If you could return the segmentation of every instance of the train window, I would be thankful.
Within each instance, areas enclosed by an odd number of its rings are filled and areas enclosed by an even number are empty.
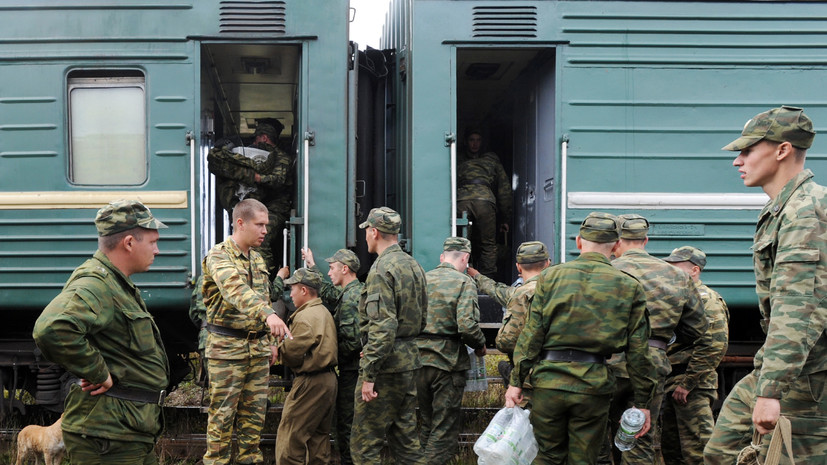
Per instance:
[[[77,184],[94,185],[139,185],[147,180],[145,77],[138,71],[96,72],[84,70],[71,73],[68,80],[70,144],[69,149],[69,173],[70,181]]]

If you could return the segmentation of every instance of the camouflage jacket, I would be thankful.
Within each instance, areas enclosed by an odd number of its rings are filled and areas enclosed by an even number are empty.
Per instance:
[[[470,369],[470,360],[465,344],[474,349],[483,347],[485,338],[479,325],[480,318],[476,286],[469,276],[456,270],[450,263],[441,263],[438,267],[426,273],[428,301],[426,324],[416,341],[422,364],[447,371],[464,371]]]
[[[263,259],[259,253],[252,249],[249,250],[249,258],[245,256],[232,238],[228,237],[225,241],[214,246],[210,251],[204,261],[203,268],[204,281],[202,290],[207,311],[207,322],[216,325],[248,331],[269,330],[265,321],[268,316],[274,312],[271,306],[269,276]],[[270,357],[269,345],[276,342],[270,335],[250,341],[208,332],[205,349],[206,358],[231,360],[252,357]]]
[[[378,374],[403,372],[417,369],[421,367],[418,350],[414,340],[426,325],[427,299],[426,279],[424,271],[414,258],[402,251],[398,244],[393,244],[383,251],[372,265],[360,298],[359,311],[360,337],[363,343],[363,356],[360,361],[360,372],[364,381],[374,382]]]
[[[760,214],[754,239],[753,252],[759,308],[763,317],[762,326],[767,334],[766,341],[755,357],[755,366],[759,371],[756,395],[764,397],[781,398],[794,378],[827,369],[827,265],[827,189],[815,183],[810,170],[804,170],[788,182],[777,196],[766,205]]]
[[[706,316],[710,326],[702,338],[704,342],[695,346],[689,346],[677,342],[670,345],[667,352],[673,371],[667,380],[664,392],[671,392],[675,387],[680,386],[690,391],[697,387],[701,389],[717,389],[718,383],[717,367],[726,353],[728,345],[728,333],[729,313],[725,302],[719,294],[701,282],[696,280],[695,284],[703,302]]]
[[[546,361],[542,359],[542,351],[572,349],[605,356],[624,351],[628,357],[630,379],[635,392],[635,406],[648,409],[655,391],[656,381],[648,344],[649,330],[644,289],[635,278],[612,267],[608,259],[600,253],[588,252],[581,254],[576,260],[546,268],[539,276],[527,323],[518,339],[514,354],[515,367],[511,375],[510,385],[519,386],[530,376],[530,382],[533,387],[605,396],[615,391],[615,382],[606,365],[598,363]]]
[[[510,222],[512,209],[512,197],[511,184],[496,154],[491,152],[473,154],[466,152],[457,157],[457,201],[470,200],[484,200],[495,204],[504,223]]]
[[[518,288],[498,283],[479,273],[475,278],[478,284],[480,291],[493,297],[497,302],[507,308],[503,320],[502,325],[498,331],[496,339],[496,345],[497,349],[512,358],[517,339],[522,331],[526,321],[534,294],[539,275],[531,278]]]
[[[332,313],[337,332],[339,371],[356,371],[359,367],[359,356],[362,348],[359,330],[359,301],[364,284],[357,279],[350,282],[342,289],[323,279],[319,295],[325,305]],[[319,272],[318,268],[314,266],[310,269]]]
[[[702,335],[707,331],[708,325],[701,298],[691,278],[688,274],[664,261],[650,255],[642,249],[631,249],[611,262],[613,266],[637,278],[646,292],[646,301],[652,338],[667,342],[675,335],[678,342],[685,344],[710,344],[708,340],[700,340]],[[664,350],[652,348],[652,356],[662,383],[671,371],[671,366]],[[618,377],[627,377],[623,357],[616,357],[610,362]],[[709,352],[709,347],[698,349]]]
[[[206,322],[206,307],[204,304],[202,291],[203,285],[203,274],[201,274],[196,281],[191,297],[189,312],[189,316],[194,325],[200,328],[198,338],[198,350],[203,351],[205,347],[207,332],[204,326]]]
[[[244,198],[254,198],[265,204],[269,209],[282,212],[289,211],[293,185],[292,164],[292,158],[277,147],[267,144],[260,144],[253,147],[270,152],[268,156],[264,162],[258,162],[241,154],[234,153],[224,147],[218,147],[211,149],[207,156],[210,172],[223,179],[223,183],[229,184],[224,189],[229,191],[228,195],[234,195],[238,198],[233,202],[227,203],[233,205],[238,201]],[[260,177],[260,182],[254,181],[257,173]]]
[[[94,383],[103,383],[110,374],[114,382],[120,386],[159,391],[167,388],[169,367],[159,330],[140,295],[140,291],[128,277],[115,267],[100,250],[74,271],[59,295],[51,301],[36,321],[33,332],[35,342],[45,358],[61,366],[76,376]],[[79,385],[73,384],[65,401],[65,413],[62,425],[64,431],[121,441],[154,443],[162,430],[161,407],[155,404],[133,402],[104,395],[93,396],[81,390]]]
[[[283,339],[278,346],[278,351],[281,362],[297,374],[305,374],[331,368],[337,365],[337,353],[336,330],[332,317],[319,298],[315,298],[297,308],[289,317],[287,323],[293,339]]]

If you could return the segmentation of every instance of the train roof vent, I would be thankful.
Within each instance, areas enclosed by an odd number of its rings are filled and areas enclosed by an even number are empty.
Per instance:
[[[250,0],[248,1],[220,1],[220,34],[254,33],[285,34],[286,1],[260,1]]]
[[[508,37],[531,38],[537,37],[537,12],[535,6],[479,6],[473,8],[473,37]]]

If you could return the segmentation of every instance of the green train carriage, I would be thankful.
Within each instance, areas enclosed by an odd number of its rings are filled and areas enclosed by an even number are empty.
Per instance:
[[[355,155],[353,129],[348,123],[353,51],[347,39],[349,13],[347,0],[156,1],[0,1],[0,11],[5,23],[0,34],[0,310],[5,318],[0,333],[0,382],[10,392],[24,388],[40,403],[59,410],[69,377],[40,358],[31,338],[33,322],[48,302],[58,293],[73,269],[92,254],[97,246],[93,220],[96,210],[113,199],[134,198],[145,202],[169,228],[161,232],[160,253],[149,271],[133,277],[160,327],[168,351],[177,355],[193,351],[197,329],[187,318],[192,286],[205,252],[228,232],[227,220],[215,198],[214,177],[207,171],[206,152],[218,137],[248,142],[258,122],[276,117],[285,127],[278,143],[295,158],[294,214],[286,225],[288,261],[294,268],[300,261],[299,250],[312,235],[311,246],[323,254],[355,243],[354,206],[348,167]],[[19,403],[10,399],[0,399],[0,416]]]
[[[757,113],[784,104],[803,107],[822,133],[827,122],[823,83],[827,77],[827,4],[820,2],[738,2],[393,0],[386,20],[381,48],[393,50],[389,105],[395,138],[392,150],[404,168],[396,174],[405,237],[414,256],[427,268],[435,266],[443,237],[466,230],[465,221],[452,219],[452,151],[461,151],[466,127],[481,126],[490,149],[496,152],[514,181],[514,221],[507,236],[498,238],[504,259],[499,265],[500,281],[509,282],[517,277],[511,259],[522,240],[541,240],[551,247],[554,263],[577,257],[574,240],[581,220],[591,211],[644,214],[652,223],[647,251],[663,258],[674,248],[690,243],[709,255],[702,280],[725,297],[731,312],[729,357],[725,358],[726,385],[751,368],[751,356],[762,342],[750,248],[758,213],[769,198],[759,189],[746,189],[732,163],[736,154],[719,149],[738,135],[743,123]],[[825,184],[825,135],[818,135],[806,161],[819,183]],[[480,300],[489,335],[496,331],[501,313],[499,306]]]

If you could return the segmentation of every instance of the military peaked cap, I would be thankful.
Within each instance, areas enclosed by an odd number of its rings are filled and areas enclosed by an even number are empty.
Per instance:
[[[333,256],[324,260],[328,263],[339,262],[347,266],[353,273],[357,272],[360,266],[360,262],[358,258],[354,252],[350,250],[346,249],[339,249]]]
[[[702,269],[705,267],[706,261],[706,255],[703,251],[691,246],[683,246],[673,250],[669,256],[663,259],[664,261],[675,263],[688,261],[696,265]]]
[[[373,227],[384,233],[393,234],[398,234],[401,228],[401,217],[397,212],[390,208],[386,207],[378,207],[371,210],[366,221],[360,224],[359,226],[362,230],[368,227]]]
[[[735,151],[740,151],[762,140],[767,140],[777,142],[788,142],[795,147],[806,150],[811,147],[816,133],[811,120],[799,107],[783,106],[766,111],[755,116],[746,123],[741,136],[729,144],[723,147],[722,150]]]
[[[443,251],[456,251],[468,253],[471,253],[471,244],[469,240],[463,237],[448,237],[444,242],[443,247]]]
[[[317,290],[321,288],[322,282],[321,275],[317,272],[312,271],[306,268],[299,268],[294,272],[292,276],[285,280],[283,284],[287,285],[302,284]]]
[[[518,248],[516,258],[517,263],[522,264],[526,264],[539,262],[547,260],[549,256],[547,247],[541,241],[529,241],[521,244]]]
[[[596,243],[609,243],[618,241],[619,236],[617,218],[613,215],[607,213],[597,212],[592,212],[585,218],[581,224],[579,233],[581,238]]]
[[[618,216],[618,221],[620,228],[620,238],[624,239],[639,240],[645,239],[647,236],[650,224],[646,218],[637,214],[623,214]]]
[[[149,209],[139,201],[133,200],[116,200],[105,206],[98,211],[95,219],[95,223],[99,236],[107,236],[139,227],[143,228],[156,230],[168,227],[153,217]]]

